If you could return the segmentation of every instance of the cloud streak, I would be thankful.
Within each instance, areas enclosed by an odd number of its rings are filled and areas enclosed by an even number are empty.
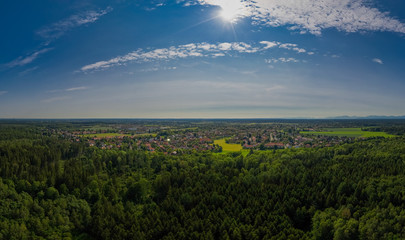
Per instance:
[[[86,86],[82,86],[78,87],[74,87],[65,89],[58,89],[47,91],[49,93],[66,92],[70,92],[79,91],[86,90],[89,88]]]
[[[42,28],[35,33],[39,35],[48,41],[43,45],[49,44],[52,41],[59,38],[72,29],[83,25],[96,22],[101,16],[105,15],[113,10],[111,7],[106,8],[106,9],[98,11],[87,11],[83,13],[74,15],[45,27]]]
[[[244,9],[243,14],[239,14],[239,18],[246,17],[251,17],[255,24],[265,25],[273,27],[284,26],[288,26],[290,30],[320,35],[323,29],[334,28],[340,31],[348,32],[371,31],[384,31],[401,33],[405,33],[405,24],[392,17],[386,12],[382,12],[376,8],[370,5],[370,2],[366,0],[323,0],[321,1],[307,0],[225,0],[221,1],[217,0],[191,0],[189,5],[197,4],[224,7],[220,2],[227,2],[242,5]]]
[[[35,33],[45,39],[45,41],[41,46],[42,49],[36,51],[26,56],[21,56],[14,60],[4,65],[6,68],[10,68],[27,65],[35,60],[41,55],[53,49],[54,48],[47,48],[47,46],[53,41],[61,37],[68,31],[76,27],[97,21],[100,17],[112,11],[111,7],[106,8],[106,9],[98,11],[88,11],[81,14],[72,15],[66,19],[60,21],[50,25],[42,28]]]
[[[265,62],[269,64],[276,63],[287,63],[291,62],[296,63],[300,61],[294,58],[286,58],[282,57],[280,58],[265,59]]]
[[[383,64],[383,61],[381,59],[375,58],[373,59],[372,60],[372,61],[379,64]]]
[[[8,93],[7,91],[0,91],[0,96]]]
[[[67,94],[66,92],[72,93],[70,92],[80,91],[88,89],[89,88],[85,86],[81,86],[79,87],[74,87],[65,89],[53,90],[47,92],[50,93],[59,93],[63,94],[63,93]],[[43,99],[39,102],[44,103],[50,103],[62,101],[72,99],[72,97],[70,96],[63,95],[61,96],[57,96],[44,99]]]
[[[89,89],[87,87],[83,86],[80,87],[77,87],[65,89],[65,91],[72,92],[73,91],[77,91]]]
[[[231,56],[234,54],[250,54],[265,51],[271,48],[279,48],[297,52],[298,53],[311,53],[302,48],[299,48],[297,44],[290,44],[292,43],[283,44],[279,42],[261,41],[259,44],[254,45],[242,42],[226,42],[213,44],[204,42],[202,43],[194,43],[166,48],[157,49],[149,51],[145,51],[141,49],[127,54],[123,56],[119,56],[105,61],[101,61],[84,66],[80,69],[82,72],[86,72],[106,69],[115,66],[123,65],[129,62],[149,62],[159,60],[168,60],[181,59],[195,57],[210,57],[214,58],[218,57]]]
[[[42,103],[51,103],[53,102],[67,100],[72,98],[68,96],[61,96],[59,97],[55,97],[41,100]]]
[[[6,67],[11,68],[18,66],[23,66],[28,64],[32,62],[36,59],[41,55],[53,49],[54,48],[46,48],[39,50],[25,57],[21,56],[11,62],[6,64]]]

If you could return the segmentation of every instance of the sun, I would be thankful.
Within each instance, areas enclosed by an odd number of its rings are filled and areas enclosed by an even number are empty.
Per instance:
[[[245,7],[240,0],[221,0],[223,1],[218,1],[218,4],[221,8],[220,17],[224,20],[229,22],[233,22],[237,20],[243,13]]]
[[[229,8],[224,8],[226,9],[222,9],[220,13],[221,18],[226,21],[232,22],[232,21],[236,20],[237,16],[237,12],[234,12],[233,9]]]

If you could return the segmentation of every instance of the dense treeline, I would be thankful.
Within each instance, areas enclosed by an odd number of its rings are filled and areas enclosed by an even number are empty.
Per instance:
[[[26,137],[0,139],[0,239],[227,239],[405,239],[405,138],[363,140],[331,148],[315,149],[292,149],[263,152],[259,151],[244,157],[239,154],[217,154],[202,152],[178,156],[172,156],[135,151],[104,150],[27,130],[13,129]]]
[[[378,127],[372,127],[362,128],[362,130],[367,131],[371,131],[384,132],[395,135],[404,135],[405,133],[405,125],[403,124],[401,125],[386,125]]]

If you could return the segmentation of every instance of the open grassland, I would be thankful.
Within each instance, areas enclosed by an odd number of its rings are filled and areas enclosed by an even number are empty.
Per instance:
[[[362,137],[366,138],[371,137],[394,137],[394,135],[388,134],[384,132],[380,132],[362,131],[361,128],[327,128],[326,131],[317,132],[311,131],[301,131],[300,134],[315,135],[335,136],[339,136],[342,137],[344,136],[349,137]]]
[[[214,140],[214,144],[220,145],[222,148],[223,152],[236,152],[242,150],[242,146],[239,144],[229,144],[224,141],[227,139],[220,139],[218,140]]]
[[[158,135],[156,134],[147,133],[144,133],[140,134],[136,134],[133,136],[138,137],[155,137]]]
[[[217,154],[224,154],[232,152],[241,152],[243,156],[247,156],[247,155],[249,152],[249,150],[245,149],[244,150],[240,144],[230,144],[226,143],[225,138],[224,139],[214,140],[214,144],[220,145],[222,148],[222,152]]]
[[[218,154],[225,154],[233,152],[241,152],[242,156],[246,157],[249,153],[251,151],[247,149],[243,149],[243,147],[239,144],[230,144],[226,143],[226,138],[223,139],[215,140],[214,139],[214,144],[220,145],[222,148],[222,152],[220,153],[215,153]]]

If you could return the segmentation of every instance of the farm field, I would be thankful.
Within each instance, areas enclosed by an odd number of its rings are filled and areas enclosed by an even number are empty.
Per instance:
[[[310,132],[306,131],[302,131],[300,132],[301,134],[312,135],[317,135],[334,136],[338,136],[343,137],[341,136],[354,137],[362,137],[366,138],[371,137],[394,137],[394,135],[388,134],[384,132],[380,132],[362,131],[361,128],[325,128],[326,131],[314,132],[310,131]]]

